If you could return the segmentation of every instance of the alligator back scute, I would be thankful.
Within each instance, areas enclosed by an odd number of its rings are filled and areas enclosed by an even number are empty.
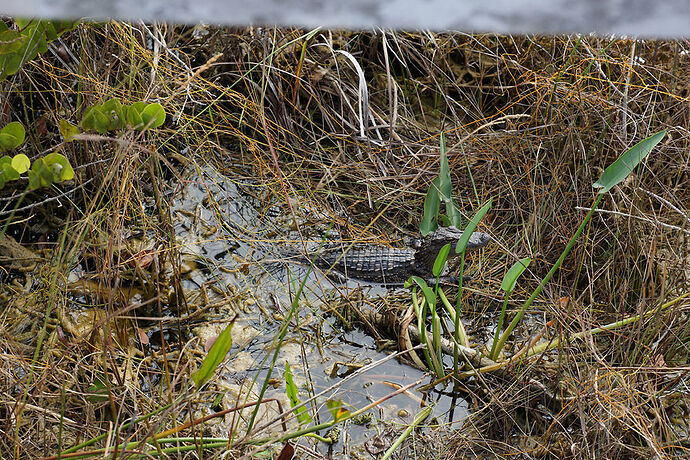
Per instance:
[[[334,270],[348,277],[367,281],[389,283],[403,283],[414,271],[415,251],[411,249],[399,249],[380,246],[369,246],[365,248],[353,247],[347,250],[347,246],[326,248],[316,260],[316,265],[323,270]]]

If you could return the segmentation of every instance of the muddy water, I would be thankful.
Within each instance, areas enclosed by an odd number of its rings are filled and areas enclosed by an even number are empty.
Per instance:
[[[217,335],[235,313],[241,310],[233,330],[233,344],[220,386],[226,393],[222,408],[233,407],[240,400],[255,397],[269,372],[276,383],[263,397],[281,400],[283,407],[289,407],[283,377],[286,360],[292,370],[302,400],[344,380],[363,366],[382,359],[390,354],[377,351],[377,341],[358,330],[344,331],[336,316],[324,313],[333,303],[356,294],[370,300],[389,293],[383,287],[350,281],[345,285],[335,283],[319,273],[311,273],[303,263],[279,263],[285,248],[296,243],[294,216],[284,207],[272,202],[267,191],[236,171],[219,173],[211,166],[187,172],[184,183],[174,193],[172,212],[185,274],[183,282],[189,302],[199,307],[200,292],[205,292],[204,302],[218,303],[226,292],[233,292],[239,300],[208,312],[203,324],[193,329],[202,342]],[[386,396],[398,388],[423,378],[421,371],[393,359],[367,372],[349,378],[333,392],[319,399],[317,408],[322,423],[331,419],[324,405],[325,399],[338,399],[354,410]],[[384,402],[370,411],[374,420],[408,423],[428,403],[437,403],[434,414],[441,421],[462,421],[467,415],[466,402],[435,393],[426,396],[412,390]],[[316,210],[294,206],[302,238],[321,238],[331,225]],[[380,425],[369,428],[349,424],[334,450],[342,449],[344,439],[350,448],[362,449],[364,441],[382,429]],[[306,276],[304,295],[297,301],[299,306],[273,364],[276,336],[289,312],[299,283]],[[230,429],[228,424],[214,425],[217,434],[227,436]],[[270,418],[277,410],[267,406],[260,418]]]

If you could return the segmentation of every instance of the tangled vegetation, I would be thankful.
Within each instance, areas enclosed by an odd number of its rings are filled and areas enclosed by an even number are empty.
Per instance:
[[[185,173],[209,165],[230,177],[239,169],[256,185],[261,208],[284,206],[300,231],[299,213],[311,209],[347,242],[397,244],[418,233],[429,185],[438,177],[443,137],[454,203],[467,220],[491,198],[492,204],[478,228],[491,234],[494,243],[471,261],[474,279],[469,290],[460,292],[456,320],[478,325],[499,316],[505,294],[507,324],[551,270],[589,211],[598,206],[574,246],[532,303],[526,320],[496,349],[485,349],[484,358],[512,359],[497,372],[473,373],[468,359],[463,379],[445,381],[447,388],[468,401],[468,416],[445,427],[420,416],[395,430],[395,435],[418,432],[417,441],[388,445],[398,458],[490,458],[519,455],[525,458],[669,458],[687,455],[690,438],[687,389],[689,280],[688,259],[690,48],[684,41],[614,39],[589,36],[509,36],[450,33],[367,32],[131,24],[119,22],[48,25],[5,18],[0,29],[0,129],[17,121],[27,130],[25,139],[0,144],[9,154],[0,166],[43,161],[46,179],[33,188],[27,169],[4,180],[0,195],[0,361],[0,457],[9,458],[131,457],[139,454],[202,459],[228,451],[229,458],[267,457],[296,448],[306,458],[328,443],[344,443],[324,432],[367,411],[304,395],[288,367],[275,364],[286,333],[303,327],[297,288],[292,303],[269,309],[238,287],[217,291],[201,286],[193,299],[182,281],[187,272],[173,210],[174,191],[189,180]],[[269,310],[278,323],[253,400],[228,398],[214,371],[231,346],[230,327],[243,316],[240,304]],[[665,130],[666,135],[636,169],[601,198],[592,186],[612,162],[640,141]],[[297,407],[291,424],[271,423],[256,403],[277,379],[290,407]],[[382,299],[384,310],[403,322],[414,301],[408,296]],[[222,324],[215,348],[192,331],[203,322]],[[500,284],[514,263],[529,258],[531,263],[510,290]],[[20,64],[1,53],[17,53],[27,30],[42,31],[40,42],[25,42]],[[222,303],[234,305],[237,317],[212,316]],[[243,426],[231,418],[236,410],[249,408]],[[204,371],[204,358],[220,348],[218,359]],[[316,405],[327,407],[331,419],[319,420]],[[231,428],[210,427],[213,420],[223,419]],[[214,185],[198,180],[200,189]]]

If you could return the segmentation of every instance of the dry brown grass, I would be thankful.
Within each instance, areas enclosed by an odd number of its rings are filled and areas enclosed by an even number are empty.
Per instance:
[[[57,287],[85,252],[90,253],[97,284],[112,286],[127,255],[116,249],[133,227],[156,236],[153,250],[161,264],[178,265],[162,181],[178,174],[182,163],[201,156],[221,167],[240,161],[280,199],[296,195],[330,215],[341,233],[351,239],[378,238],[389,242],[416,232],[425,192],[438,171],[439,135],[445,135],[458,204],[468,214],[491,196],[495,206],[484,224],[496,242],[481,265],[477,288],[496,297],[503,273],[518,257],[533,256],[535,262],[514,298],[525,299],[558,257],[596,195],[591,186],[619,154],[648,135],[666,128],[669,135],[624,184],[612,191],[534,310],[550,322],[544,336],[561,338],[633,315],[653,310],[688,293],[689,126],[690,48],[686,42],[615,40],[592,37],[525,37],[431,33],[318,31],[307,43],[299,29],[150,27],[111,23],[79,26],[62,44],[74,54],[65,63],[47,54],[0,87],[0,112],[35,129],[29,145],[36,153],[60,143],[56,128],[59,118],[77,119],[83,107],[115,96],[125,101],[158,100],[175,121],[154,135],[89,140],[64,146],[82,181],[95,179],[72,195],[72,210],[48,208],[69,220],[69,228],[52,230],[63,248],[52,253],[53,262],[40,273],[31,292],[7,285],[4,296],[8,306],[0,324],[1,393],[0,450],[4,459],[46,456],[102,433],[114,438],[113,423],[149,412],[174,399],[188,376],[190,357],[179,353],[156,360],[143,359],[136,373],[161,375],[161,384],[141,392],[122,344],[131,339],[131,326],[115,327],[104,340],[100,327],[61,343],[59,325],[68,300]],[[514,456],[529,458],[605,458],[674,457],[687,452],[687,300],[681,299],[670,308],[627,327],[568,345],[511,370],[514,380],[489,376],[468,384],[475,411],[463,428],[438,444],[447,458]],[[28,242],[32,238],[30,226],[44,217],[33,210],[16,217],[9,231]],[[133,439],[171,427],[175,419],[165,412],[135,429]],[[105,401],[96,402],[86,394],[104,371],[114,376]],[[153,316],[169,306],[158,283],[148,283],[147,298]],[[129,312],[107,288],[96,302],[112,314]],[[552,398],[522,383],[536,377],[558,397]],[[163,346],[184,349],[187,338],[181,329],[177,342]],[[33,309],[33,305],[50,305],[50,314]],[[144,212],[154,195],[156,212]],[[178,287],[179,275],[165,281]],[[38,337],[44,338],[34,360]],[[187,146],[187,160],[178,155]]]

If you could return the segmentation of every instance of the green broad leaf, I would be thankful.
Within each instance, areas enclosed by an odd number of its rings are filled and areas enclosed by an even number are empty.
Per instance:
[[[345,409],[342,400],[338,399],[339,400],[327,400],[326,403],[327,407],[333,418],[333,420],[337,422],[349,416],[352,413],[347,409]]]
[[[53,181],[57,183],[68,180],[72,180],[74,177],[74,171],[66,157],[59,153],[54,152],[45,156],[43,160],[53,173]]]
[[[50,187],[53,183],[53,174],[52,170],[45,162],[42,158],[38,158],[33,163],[29,172],[29,186],[31,190],[34,190],[43,187]]]
[[[0,176],[1,174],[5,183],[12,180],[16,180],[20,178],[20,174],[12,165],[12,158],[6,155],[0,158]]]
[[[59,36],[75,28],[80,22],[79,20],[53,20],[51,22],[58,35]],[[48,33],[45,34],[48,35]]]
[[[50,43],[58,38],[58,32],[53,21],[45,21],[45,34],[46,38]]]
[[[146,102],[142,101],[138,101],[138,102],[133,103],[128,107],[134,109],[137,113],[141,114],[147,106]]]
[[[45,26],[43,21],[34,21],[21,31],[22,35],[26,37],[25,44],[22,51],[22,55],[26,57],[26,61],[32,60],[40,53],[47,51],[47,43],[45,39]]]
[[[0,130],[0,151],[9,150],[16,148],[22,144],[25,138],[25,131],[23,125],[18,122],[11,122]]]
[[[146,107],[146,102],[140,101],[130,105],[126,109],[126,114],[127,122],[132,128],[136,129],[140,129],[143,127],[144,123],[142,119],[142,113]]]
[[[0,81],[17,72],[23,63],[35,58],[38,54],[46,52],[48,48],[48,43],[56,39],[59,34],[74,27],[78,22],[57,22],[42,20],[15,18],[15,22],[20,30],[10,30],[4,22],[0,26]]]
[[[439,183],[439,197],[441,201],[445,203],[446,209],[446,214],[448,222],[444,224],[457,226],[461,224],[461,220],[462,218],[452,197],[452,187],[449,164],[445,142],[445,136],[441,132],[440,149],[440,160]]]
[[[512,265],[510,269],[506,273],[501,284],[501,289],[505,292],[509,294],[512,292],[519,277],[523,272],[527,269],[531,262],[531,258],[527,257],[522,259],[521,259]]]
[[[446,211],[448,218],[449,222],[447,225],[458,227],[462,226],[463,219],[461,214],[459,211],[454,199],[451,197],[449,202],[446,203]]]
[[[22,143],[25,139],[25,130],[23,126],[20,122],[15,121],[8,124],[0,130],[1,133],[10,134],[16,137],[19,141],[18,145]]]
[[[470,220],[465,229],[457,244],[455,249],[457,254],[458,253],[464,252],[473,233],[475,232],[478,225],[481,220],[486,214],[491,207],[492,203],[492,198],[490,198],[475,214]]]
[[[434,263],[432,270],[434,277],[438,277],[441,273],[446,264],[447,258],[451,248],[451,242],[442,247],[437,256]]]
[[[298,391],[293,379],[293,375],[288,362],[286,360],[285,367],[285,371],[286,393],[290,401],[290,404],[293,408],[301,404],[301,402],[298,397]],[[309,414],[306,407],[301,407],[295,411],[295,413],[300,425],[310,424],[314,421]]]
[[[13,53],[19,51],[23,46],[23,38],[19,32],[17,31],[5,29],[4,31],[0,31],[0,54],[4,54]]]
[[[38,36],[37,35],[35,52],[32,52],[32,56],[31,59],[34,59],[38,54],[42,54],[48,51],[48,42],[45,35],[45,26],[42,26]]]
[[[218,336],[198,370],[192,374],[192,378],[198,388],[208,381],[213,375],[217,367],[224,359],[232,345],[231,331],[234,324],[235,318],[230,323]]]
[[[102,112],[108,120],[108,130],[116,130],[124,127],[126,123],[123,106],[118,99],[112,98],[104,103],[100,108]]]
[[[420,233],[425,236],[435,231],[438,227],[437,221],[440,208],[440,202],[439,193],[440,181],[438,177],[432,181],[424,201],[424,211],[421,223],[420,224]]]
[[[439,226],[448,226],[452,225],[450,219],[444,214],[439,214],[439,215],[437,219],[437,229],[438,227]]]
[[[22,154],[18,154],[13,157],[11,161],[11,166],[20,174],[24,173],[24,172],[28,171],[29,167],[30,167],[31,163],[29,159],[26,155]]]
[[[159,127],[164,123],[166,118],[166,114],[164,109],[162,105],[158,103],[151,103],[146,106],[141,115],[144,125],[147,129],[151,129]]]
[[[105,382],[105,377],[96,377],[94,383],[89,386],[87,390],[89,402],[96,403],[105,402],[109,400],[109,396],[108,387]]]
[[[104,111],[102,106],[94,107],[93,115],[94,121],[94,127],[97,132],[101,134],[105,134],[109,131],[111,124],[111,120],[108,113]]]
[[[625,152],[613,163],[607,167],[601,177],[593,186],[595,188],[600,188],[599,194],[605,193],[625,179],[641,162],[651,151],[666,135],[666,129],[649,137],[641,141]]]
[[[67,142],[71,142],[75,136],[80,133],[78,126],[72,124],[68,121],[60,118],[59,123],[59,130],[63,138]]]
[[[24,62],[34,59],[38,54],[46,52],[48,48],[48,43],[54,40],[62,33],[73,28],[78,22],[66,21],[52,21],[15,18],[15,22],[20,30],[10,30],[4,22],[0,25],[0,81],[17,72]]]
[[[96,130],[97,122],[97,118],[100,113],[98,106],[93,106],[86,109],[82,117],[81,125],[83,129],[88,130]]]
[[[23,61],[22,56],[22,52],[20,49],[19,51],[12,53],[4,55],[0,55],[0,81],[7,77],[7,76],[15,74],[21,66]]]
[[[9,134],[1,133],[0,131],[0,152],[2,152],[13,149],[17,144],[17,138]]]
[[[14,18],[15,22],[20,31],[24,31],[27,27],[28,26],[35,23],[37,19],[29,18]]]

